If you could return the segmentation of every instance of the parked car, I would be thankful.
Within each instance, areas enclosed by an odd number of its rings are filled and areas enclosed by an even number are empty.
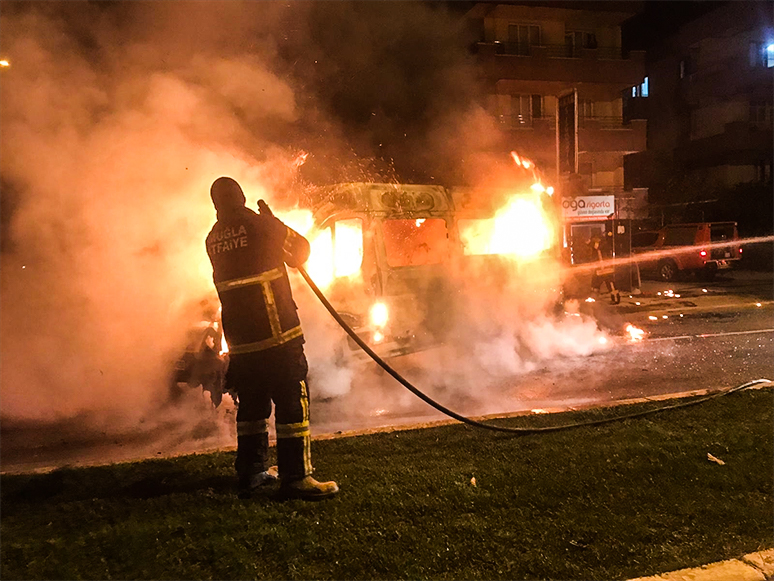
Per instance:
[[[739,239],[736,222],[703,222],[697,223],[668,225],[657,231],[640,232],[632,235],[632,251],[637,257],[637,264],[643,274],[654,274],[659,280],[672,281],[681,276],[693,274],[701,280],[712,281],[719,270],[729,269],[742,258],[742,249],[738,244]]]

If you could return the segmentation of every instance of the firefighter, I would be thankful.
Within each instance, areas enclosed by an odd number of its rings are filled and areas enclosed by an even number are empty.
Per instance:
[[[230,363],[226,378],[226,390],[235,391],[240,399],[237,414],[237,454],[235,466],[239,481],[240,496],[247,498],[254,489],[280,479],[280,497],[312,500],[331,497],[339,491],[336,482],[319,482],[312,477],[307,376],[308,368],[303,347],[304,339],[285,264],[298,268],[308,259],[310,252],[309,242],[276,218],[262,199],[258,201],[259,214],[245,207],[245,196],[239,184],[229,177],[220,177],[211,185],[211,197],[217,213],[217,220],[206,240],[207,251],[213,267],[213,278],[222,306],[222,325],[229,348]],[[278,468],[268,468],[268,425],[273,401],[275,408]]]
[[[603,264],[592,273],[592,288],[594,291],[609,287],[610,291],[610,300],[613,305],[620,304],[620,292],[616,289],[614,281],[615,272],[613,266]],[[591,242],[593,260],[600,263],[604,263],[607,258],[611,258],[612,252],[604,252],[602,246],[601,240],[597,237],[592,237]]]

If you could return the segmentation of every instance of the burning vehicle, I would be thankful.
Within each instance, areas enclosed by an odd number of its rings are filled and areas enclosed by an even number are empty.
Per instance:
[[[401,185],[378,183],[346,183],[323,188],[317,193],[324,201],[314,213],[314,226],[308,235],[313,249],[306,269],[349,325],[381,355],[389,357],[423,349],[443,341],[454,305],[453,264],[460,247],[451,196],[443,187],[431,185]]]
[[[445,342],[459,313],[466,308],[460,287],[475,280],[494,289],[501,288],[515,274],[515,264],[527,267],[520,273],[525,276],[532,274],[528,265],[558,254],[558,247],[550,197],[539,183],[526,192],[482,191],[466,188],[447,189],[436,185],[404,185],[380,183],[345,183],[322,188],[317,193],[323,201],[313,214],[314,227],[307,234],[313,249],[306,269],[350,326],[381,356],[390,357],[423,350]],[[350,349],[356,350],[355,344],[349,339]]]

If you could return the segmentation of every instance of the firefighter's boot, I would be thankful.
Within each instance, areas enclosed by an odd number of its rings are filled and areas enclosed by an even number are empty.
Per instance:
[[[240,497],[247,498],[251,496],[252,491],[262,487],[270,485],[278,481],[278,471],[277,466],[272,466],[265,471],[250,475],[239,476],[239,493]]]
[[[339,488],[335,481],[323,482],[319,482],[310,476],[307,476],[302,479],[281,483],[280,490],[280,497],[284,499],[321,500],[335,496],[339,492]]]

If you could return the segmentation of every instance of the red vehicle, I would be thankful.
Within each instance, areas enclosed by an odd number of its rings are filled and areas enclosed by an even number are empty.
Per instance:
[[[640,270],[646,273],[655,273],[658,279],[665,281],[672,281],[682,275],[695,274],[700,280],[712,281],[719,270],[729,269],[742,258],[742,249],[738,242],[737,222],[704,222],[697,223],[667,225],[657,232],[647,233],[640,233],[633,235],[632,252],[644,256],[637,260]],[[638,238],[647,244],[637,244]]]

